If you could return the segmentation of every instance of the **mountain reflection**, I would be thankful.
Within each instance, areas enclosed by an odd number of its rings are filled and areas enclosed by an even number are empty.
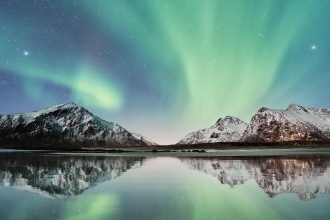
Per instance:
[[[41,191],[43,194],[58,197],[77,195],[94,185],[101,182],[114,179],[129,169],[141,166],[142,158],[132,157],[116,157],[72,156],[48,155],[8,154],[0,154],[0,186],[10,186],[35,191]]]
[[[235,158],[182,158],[181,161],[187,166],[192,169],[197,170],[215,177],[223,184],[227,184],[231,186],[242,184],[251,179],[254,179],[261,188],[271,197],[273,197],[281,193],[296,193],[301,200],[309,200],[313,199],[319,194],[330,194],[330,156],[310,156],[296,157],[275,157]]]
[[[8,153],[4,154],[0,154],[0,186],[8,186],[26,190],[36,191],[46,196],[50,196],[58,198],[64,198],[80,194],[89,188],[94,186],[98,183],[115,179],[130,169],[143,166],[145,161],[157,159],[157,157],[150,158],[142,157],[87,156],[69,155],[39,154],[25,153]],[[271,198],[281,193],[296,193],[301,200],[310,200],[315,198],[319,194],[330,194],[330,156],[304,155],[306,156],[284,156],[254,157],[218,157],[194,158],[188,157],[182,158],[178,158],[183,164],[191,169],[200,171],[215,177],[223,184],[229,185],[233,187],[244,183],[249,180],[254,180]]]

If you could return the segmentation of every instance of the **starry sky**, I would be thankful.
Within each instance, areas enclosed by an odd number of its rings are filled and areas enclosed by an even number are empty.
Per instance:
[[[141,1],[127,0],[69,0],[65,1],[37,0],[0,0],[0,114],[28,112],[71,101],[89,110],[94,114],[108,121],[116,122],[132,132],[140,133],[161,144],[177,143],[184,135],[192,131],[211,126],[221,117],[228,115],[239,117],[248,123],[255,112],[263,106],[271,108],[284,109],[292,102],[307,107],[330,108],[330,2],[326,0],[235,0],[145,0]]]

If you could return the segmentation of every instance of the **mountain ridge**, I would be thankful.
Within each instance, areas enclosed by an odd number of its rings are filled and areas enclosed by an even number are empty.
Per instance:
[[[330,110],[326,109],[308,108],[295,104],[291,104],[284,110],[280,110],[264,108],[259,109],[257,113],[253,116],[240,141],[245,142],[267,142],[290,141],[294,141],[298,140],[305,141],[315,141],[330,140]]]
[[[231,127],[230,132],[225,132],[221,133],[221,131],[228,129],[228,124],[218,124],[219,119],[215,124],[208,128],[201,129],[197,131],[189,133],[181,140],[176,144],[196,144],[220,142],[237,142],[260,143],[280,142],[299,141],[330,141],[330,110],[326,109],[308,108],[295,104],[291,104],[284,110],[271,109],[264,107],[260,108],[257,112],[251,119],[250,123],[246,123],[236,117],[226,116],[225,119],[229,118],[238,120],[247,125],[242,133],[242,127]],[[235,138],[230,138],[232,133],[236,134]]]
[[[94,115],[86,109],[71,102],[53,106],[45,109],[28,113],[23,113],[0,115],[0,145],[4,146],[26,148],[44,148],[48,149],[59,148],[102,147],[115,146],[148,146],[143,140],[137,139],[129,132],[118,124],[113,122],[108,122]]]
[[[178,142],[178,144],[188,144],[205,143],[228,142],[233,142],[238,141],[242,134],[246,128],[247,124],[243,121],[235,117],[227,116],[224,118],[219,118],[216,123],[209,128],[203,129],[193,132],[187,134],[183,139]]]
[[[43,149],[68,149],[113,147],[118,148],[129,146],[133,147],[140,146],[144,147],[151,146],[157,147],[158,144],[140,134],[130,132],[115,122],[108,122],[94,115],[86,109],[77,105],[72,102],[57,105],[41,110],[27,113],[5,114],[0,115],[0,146],[8,148]],[[253,143],[257,144],[268,143],[278,144],[287,142],[294,143],[299,140],[304,146],[304,143],[313,143],[330,142],[330,109],[307,108],[296,104],[291,104],[284,110],[280,110],[261,107],[248,124],[238,118],[230,116],[219,118],[215,124],[208,128],[205,128],[188,134],[176,144],[180,145],[226,143],[237,145]]]

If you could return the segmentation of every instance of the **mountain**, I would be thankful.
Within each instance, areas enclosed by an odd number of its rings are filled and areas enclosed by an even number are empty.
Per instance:
[[[118,124],[112,122],[108,122],[94,115],[87,110],[72,103],[57,105],[47,109],[30,113],[22,114],[16,114],[0,115],[0,146],[27,148],[44,148],[48,149],[90,147],[115,146],[147,146],[143,140],[137,139],[129,132]]]
[[[131,133],[137,140],[141,140],[142,141],[147,145],[149,146],[153,146],[158,145],[157,143],[144,136],[140,134],[135,133]]]
[[[187,134],[183,139],[178,142],[178,144],[191,144],[204,143],[227,142],[236,142],[240,140],[247,126],[245,122],[239,119],[234,117],[227,116],[224,118],[220,118],[215,124],[208,128],[203,129]]]
[[[270,142],[299,141],[330,141],[330,110],[326,109],[308,108],[303,107],[296,104],[290,104],[286,110],[274,110],[263,107],[253,116],[249,124],[248,124],[237,118],[228,116],[222,119],[220,118],[217,123],[209,128],[203,129],[190,133],[183,138],[178,144],[196,144],[203,143],[226,142],[257,142],[261,143]]]
[[[294,104],[290,104],[286,110],[274,110],[266,108],[261,108],[252,118],[250,123],[245,130],[241,141],[246,142],[267,142],[290,141],[300,140],[301,141],[315,141],[330,140],[330,110],[325,109],[307,108]]]

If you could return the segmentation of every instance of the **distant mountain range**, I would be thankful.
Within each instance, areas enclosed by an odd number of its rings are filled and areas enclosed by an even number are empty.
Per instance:
[[[72,103],[68,103],[54,106],[43,110],[30,113],[0,115],[0,146],[11,148],[46,149],[59,149],[89,147],[116,147],[120,148],[126,146],[148,146],[157,144],[142,135],[130,132],[121,126],[113,122],[108,122],[94,115],[87,110]],[[188,134],[178,143],[179,145],[224,142],[260,143],[295,141],[330,141],[330,110],[326,109],[307,108],[294,104],[290,104],[286,110],[274,110],[262,107],[252,118],[249,124],[237,118],[228,116],[224,118],[220,118],[211,128],[202,129]]]
[[[94,147],[125,146],[146,146],[154,143],[148,140],[144,137],[140,135],[131,133],[119,125],[113,122],[108,122],[94,115],[87,110],[72,103],[57,105],[47,109],[30,113],[22,114],[18,114],[0,115],[0,146],[10,147],[29,148],[61,149],[66,148]]]
[[[177,144],[195,144],[204,143],[227,142],[273,142],[296,141],[330,141],[330,110],[326,109],[307,108],[294,104],[290,104],[286,110],[275,110],[262,107],[252,118],[250,123],[248,124],[237,118],[228,116],[224,118],[220,118],[214,125],[209,128],[203,129],[188,134]]]

